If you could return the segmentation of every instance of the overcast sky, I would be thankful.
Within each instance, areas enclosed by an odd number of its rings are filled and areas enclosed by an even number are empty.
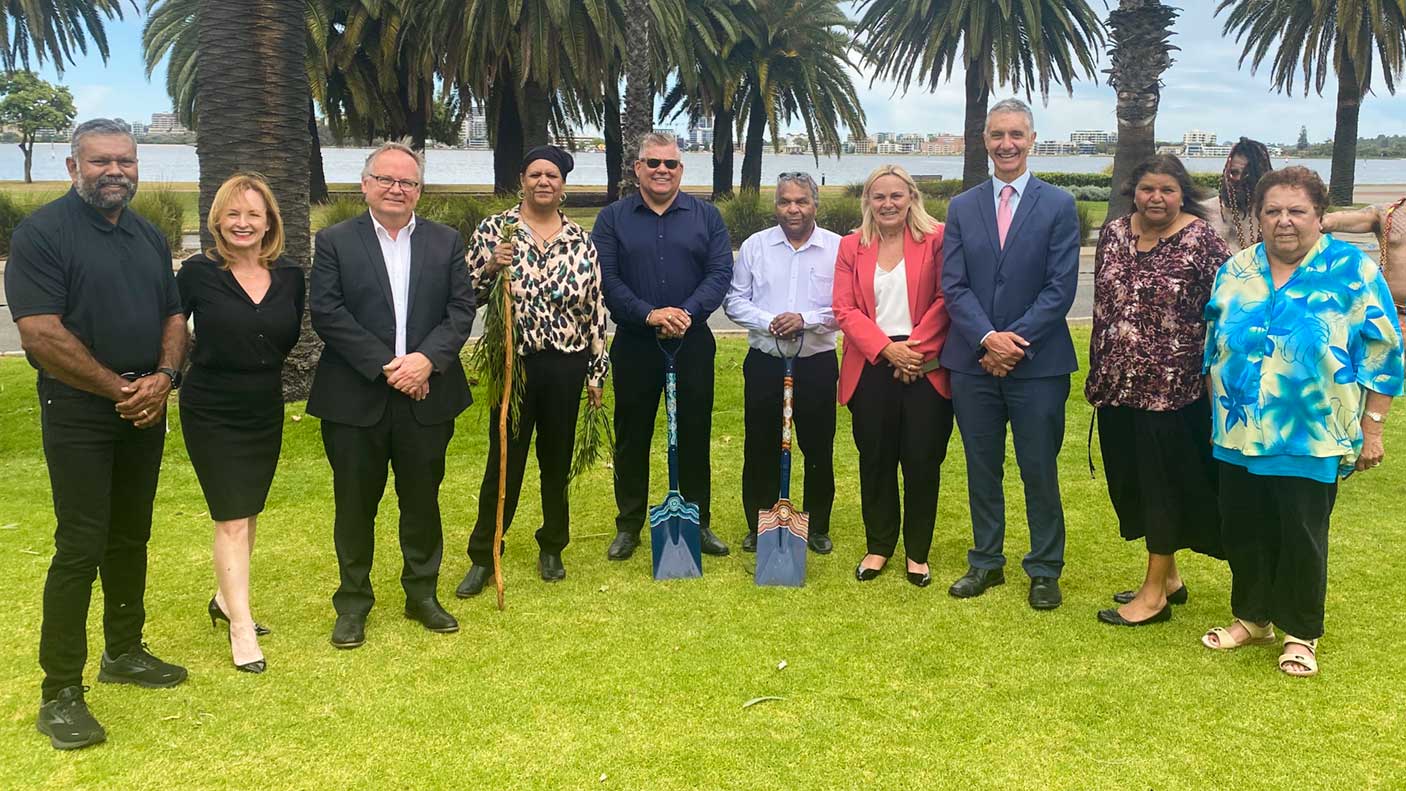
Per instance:
[[[1321,97],[1312,92],[1305,98],[1300,87],[1291,97],[1270,92],[1266,69],[1255,75],[1236,69],[1241,47],[1220,35],[1224,17],[1213,17],[1216,0],[1178,0],[1182,11],[1173,41],[1181,49],[1167,74],[1157,126],[1158,140],[1180,139],[1182,132],[1195,128],[1217,133],[1221,140],[1246,135],[1270,142],[1294,142],[1301,124],[1307,127],[1311,141],[1324,141],[1333,135],[1335,82],[1330,78]],[[94,54],[67,68],[59,79],[50,65],[42,68],[44,78],[68,85],[76,98],[80,119],[93,116],[120,116],[129,120],[149,121],[150,114],[171,109],[164,88],[164,68],[159,68],[148,81],[142,64],[140,34],[143,20],[129,10],[126,20],[108,25],[111,57],[106,65]],[[960,72],[931,95],[921,88],[895,95],[892,83],[870,84],[862,72],[856,81],[871,131],[961,132],[963,113],[963,84]],[[1046,107],[1036,104],[1037,132],[1044,139],[1065,139],[1072,129],[1112,129],[1116,127],[1113,91],[1103,84],[1077,83],[1072,97],[1057,88]],[[1383,134],[1406,134],[1406,97],[1388,95],[1378,80],[1378,93],[1364,99],[1359,130],[1363,138]],[[1103,9],[1102,0],[1093,0],[1095,9]],[[1106,67],[1106,56],[1098,66]]]

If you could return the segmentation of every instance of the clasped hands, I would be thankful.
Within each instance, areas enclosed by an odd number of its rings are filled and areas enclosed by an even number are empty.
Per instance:
[[[383,366],[383,371],[390,386],[416,401],[422,400],[429,394],[429,377],[433,370],[433,365],[423,353],[413,352],[405,355],[396,357]]]
[[[894,378],[899,379],[905,384],[910,384],[916,381],[922,375],[921,371],[924,361],[922,354],[914,348],[918,342],[912,339],[901,341],[893,341],[882,349],[880,355],[894,367]]]
[[[651,310],[647,315],[645,321],[648,326],[654,327],[661,338],[669,339],[682,337],[687,331],[691,325],[691,318],[687,312],[677,307],[662,307]]]
[[[133,423],[136,428],[147,428],[153,426],[163,417],[172,383],[171,378],[165,374],[158,372],[134,380],[120,388],[120,393],[126,397],[115,402],[115,408],[120,417]]]
[[[1005,377],[1025,355],[1025,349],[1030,343],[1016,333],[1007,331],[997,331],[989,334],[981,343],[987,352],[979,358],[980,365],[986,372],[996,377]]]

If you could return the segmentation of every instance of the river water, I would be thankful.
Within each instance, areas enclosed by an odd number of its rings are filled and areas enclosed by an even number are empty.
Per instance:
[[[802,170],[824,178],[828,184],[860,183],[874,167],[888,163],[898,163],[914,174],[960,178],[963,164],[961,157],[937,157],[906,155],[850,155],[839,158],[822,158],[819,165],[810,156],[765,154],[763,158],[763,183],[772,183],[780,172]],[[491,150],[433,149],[428,152],[427,181],[442,184],[492,184],[493,177]],[[149,184],[161,182],[193,182],[198,180],[198,161],[193,145],[140,145],[139,152],[142,181]],[[361,166],[370,148],[325,148],[322,153],[328,182],[358,182]],[[1067,156],[1063,157],[1030,157],[1031,168],[1038,172],[1100,172],[1112,165],[1111,156]],[[1357,162],[1356,184],[1406,184],[1406,160],[1367,159]],[[34,154],[33,175],[34,180],[67,180],[64,162],[68,149],[67,144],[37,144]],[[568,181],[577,185],[603,185],[607,183],[604,153],[577,153],[576,166]],[[711,186],[711,153],[685,153],[684,185],[692,187]],[[0,159],[0,180],[22,180],[23,162],[17,151]],[[1275,168],[1296,164],[1306,165],[1328,180],[1330,159],[1275,159]],[[1221,172],[1224,160],[1216,158],[1187,158],[1184,162],[1193,172]],[[740,175],[741,155],[735,160]]]

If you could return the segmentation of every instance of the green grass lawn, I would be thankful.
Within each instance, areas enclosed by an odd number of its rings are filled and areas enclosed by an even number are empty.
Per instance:
[[[496,611],[491,593],[466,602],[454,598],[486,453],[484,410],[478,403],[459,420],[442,495],[446,549],[439,594],[464,627],[457,635],[433,635],[402,617],[394,497],[383,504],[374,582],[380,596],[362,649],[341,653],[328,645],[337,572],[331,537],[331,480],[315,421],[290,404],[281,466],[260,529],[254,565],[256,616],[276,632],[262,641],[271,669],[260,677],[234,672],[223,633],[208,626],[211,526],[173,417],[150,548],[147,638],[157,655],[187,664],[191,680],[176,689],[155,691],[92,683],[101,646],[99,595],[90,617],[89,703],[110,733],[105,745],[65,755],[33,730],[41,677],[36,660],[40,604],[54,521],[40,442],[32,371],[20,360],[0,360],[0,675],[0,788],[921,789],[1406,788],[1406,674],[1401,661],[1403,463],[1398,460],[1342,486],[1334,521],[1327,629],[1318,679],[1289,679],[1274,669],[1277,646],[1214,654],[1197,643],[1204,629],[1228,621],[1228,571],[1222,563],[1189,554],[1181,560],[1192,597],[1169,624],[1123,631],[1094,621],[1110,594],[1140,581],[1145,557],[1141,544],[1120,541],[1101,475],[1091,480],[1084,455],[1089,416],[1077,374],[1060,462],[1068,528],[1065,605],[1054,613],[1029,610],[1019,559],[1028,545],[1017,473],[1007,465],[1009,584],[972,601],[951,599],[945,586],[963,572],[970,535],[961,448],[955,435],[945,464],[930,589],[905,584],[901,557],[874,583],[855,583],[851,571],[863,552],[856,464],[847,410],[840,410],[833,556],[811,558],[808,586],[799,590],[759,589],[751,583],[754,555],[706,558],[703,580],[654,583],[647,548],[623,564],[605,560],[614,512],[609,470],[597,470],[575,489],[567,581],[551,586],[536,579],[533,532],[541,515],[536,494],[526,494],[506,554],[507,611]],[[713,451],[715,529],[736,548],[744,530],[739,502],[742,340],[720,341]],[[652,500],[663,499],[664,455],[658,442]],[[1399,416],[1389,427],[1388,449],[1406,447]],[[782,698],[743,708],[761,695]],[[526,488],[535,493],[535,461]]]

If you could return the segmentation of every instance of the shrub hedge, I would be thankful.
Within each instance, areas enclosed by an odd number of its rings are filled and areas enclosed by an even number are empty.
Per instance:
[[[743,241],[753,234],[770,227],[775,224],[775,210],[773,202],[762,198],[759,193],[751,191],[741,191],[733,195],[726,197],[716,203],[725,224],[734,247],[740,246]]]
[[[163,186],[141,188],[130,205],[131,209],[154,225],[160,231],[170,247],[173,254],[178,254],[182,249],[182,236],[184,221],[184,208],[181,201],[172,190]]]
[[[8,193],[0,192],[0,256],[8,256],[11,237],[16,226],[32,211],[32,207],[23,204],[17,201]]]
[[[818,206],[816,221],[818,226],[843,236],[857,229],[862,221],[862,212],[861,201],[854,197],[835,197],[833,198],[822,198]]]

